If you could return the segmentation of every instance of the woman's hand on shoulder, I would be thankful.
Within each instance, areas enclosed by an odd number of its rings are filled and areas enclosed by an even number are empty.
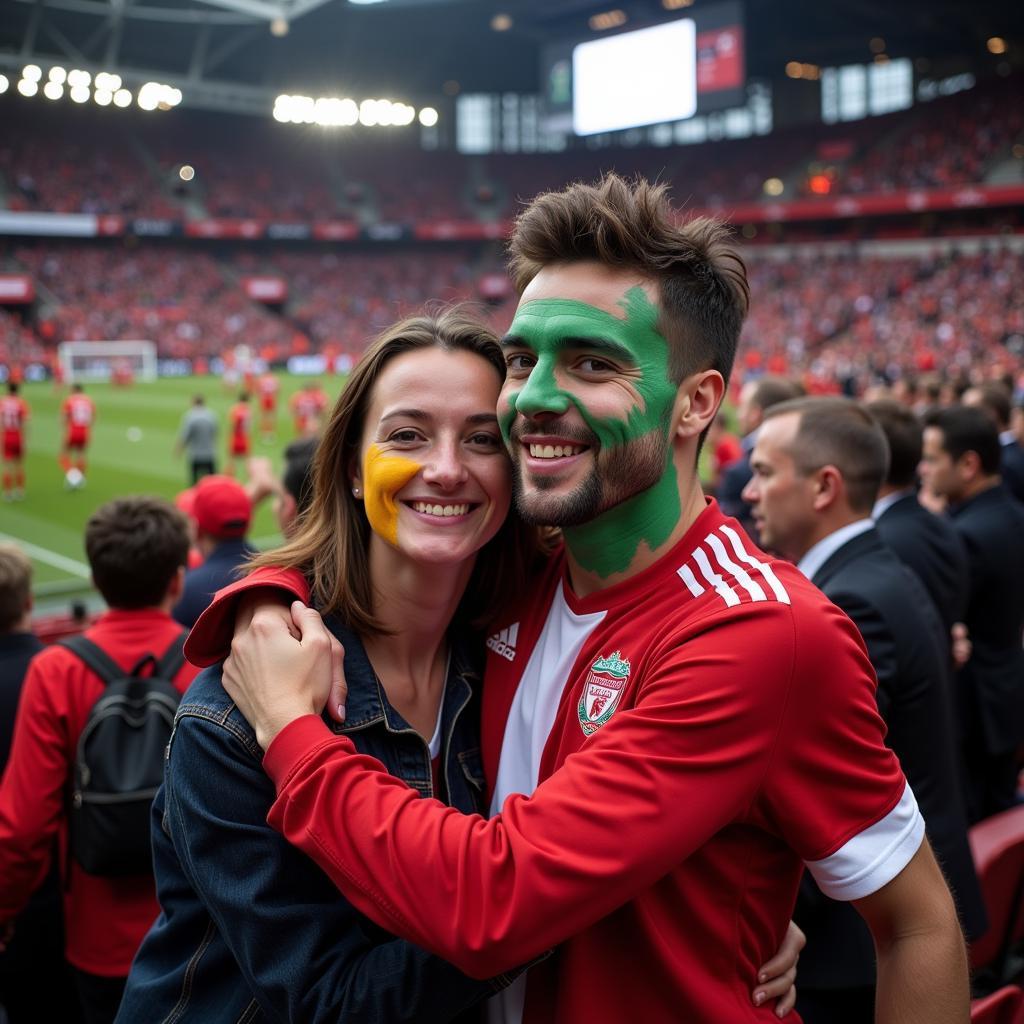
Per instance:
[[[230,654],[223,666],[223,686],[254,729],[260,746],[265,750],[276,735],[294,720],[308,714],[320,714],[329,701],[333,718],[344,720],[344,699],[343,647],[326,627],[317,611],[297,601],[288,608],[258,592],[240,604]]]

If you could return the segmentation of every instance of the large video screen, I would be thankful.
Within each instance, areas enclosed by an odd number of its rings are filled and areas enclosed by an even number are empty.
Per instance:
[[[572,52],[573,102],[573,129],[578,136],[690,118],[696,111],[696,28],[693,19],[682,19],[673,22],[578,44]]]
[[[547,129],[585,134],[674,120],[746,104],[745,38],[742,3],[730,0],[706,7],[698,6],[686,18],[608,36],[564,39],[546,46],[542,55],[542,91]],[[690,61],[695,67],[696,109],[687,112],[685,86],[671,85],[652,100],[637,101],[627,74],[614,53],[615,45],[625,45],[625,52],[632,58],[633,36],[643,43],[648,39],[671,39],[674,26],[693,24],[696,42],[673,46],[688,29],[682,27],[672,44],[665,43],[670,52],[667,69],[641,65],[640,78],[649,84],[656,69],[691,79]],[[632,107],[630,118],[617,117],[617,128],[593,127],[602,121],[601,104],[617,109]],[[587,80],[576,83],[578,57]]]

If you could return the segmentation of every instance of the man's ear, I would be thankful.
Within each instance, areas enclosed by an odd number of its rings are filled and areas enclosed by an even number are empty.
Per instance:
[[[708,428],[718,411],[725,393],[725,383],[721,373],[716,370],[704,370],[691,375],[680,384],[673,410],[674,434],[676,438],[683,439],[698,437]]]
[[[827,464],[815,473],[814,496],[813,508],[817,512],[822,512],[832,507],[839,500],[845,496],[845,481],[840,471],[833,465]]]
[[[981,461],[978,453],[972,450],[968,450],[956,460],[956,464],[961,476],[969,482],[973,482],[981,474]]]
[[[182,593],[184,588],[184,582],[186,571],[186,566],[179,566],[169,584],[166,597],[171,599],[175,604]]]

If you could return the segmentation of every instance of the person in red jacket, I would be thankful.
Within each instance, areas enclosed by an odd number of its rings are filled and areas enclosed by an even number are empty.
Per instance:
[[[74,653],[54,645],[33,658],[22,688],[8,764],[0,788],[0,930],[16,917],[47,874],[54,838],[65,833],[67,786],[79,736],[105,686]],[[85,634],[127,672],[148,652],[160,657],[182,631],[169,612],[181,591],[189,545],[188,531],[183,515],[161,499],[140,497],[113,500],[94,512],[85,529],[85,547],[95,585],[110,608]],[[102,878],[88,874],[69,856],[62,865],[65,900],[66,958],[72,967],[86,1024],[113,1021],[135,951],[158,912],[153,875]],[[182,692],[198,671],[186,662],[173,681]]]
[[[555,953],[490,1002],[488,1019],[503,1024],[759,1021],[775,1011],[748,998],[758,963],[783,935],[805,865],[829,896],[853,902],[873,930],[879,959],[878,1021],[963,1024],[970,1006],[966,957],[952,899],[928,845],[916,800],[883,736],[871,669],[854,626],[791,566],[768,558],[701,493],[696,474],[697,452],[725,391],[748,298],[744,264],[713,221],[678,222],[662,188],[613,176],[540,197],[519,217],[511,245],[512,269],[522,299],[504,343],[508,375],[498,403],[499,424],[512,458],[518,510],[529,521],[562,526],[564,541],[526,599],[496,620],[487,642],[482,747],[492,817],[466,817],[410,793],[315,713],[340,701],[332,676],[332,641],[315,611],[295,603],[288,617],[256,595],[257,609],[243,608],[223,674],[225,687],[254,728],[278,795],[268,821],[323,868],[352,903],[378,923],[483,978],[556,947]],[[197,626],[192,654],[223,654],[225,638],[213,636],[221,611]],[[300,582],[281,573],[250,582],[251,587],[282,584],[301,595]]]

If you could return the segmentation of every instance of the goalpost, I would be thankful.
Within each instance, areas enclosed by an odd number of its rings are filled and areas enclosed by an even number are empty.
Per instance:
[[[126,340],[122,341],[71,341],[61,343],[58,347],[58,356],[68,382],[95,380],[110,380],[115,369],[122,366],[130,370],[134,379],[150,381],[157,379],[157,349],[155,343],[145,340]]]

